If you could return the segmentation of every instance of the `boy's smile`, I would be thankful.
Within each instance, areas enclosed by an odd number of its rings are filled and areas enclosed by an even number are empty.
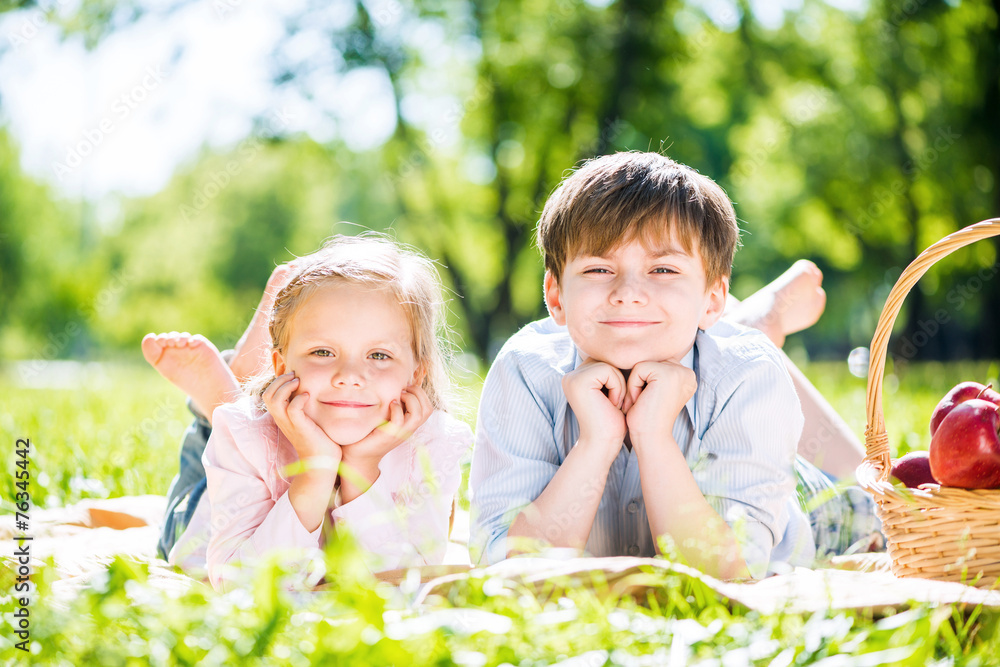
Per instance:
[[[626,371],[642,361],[680,361],[691,348],[698,330],[708,328],[718,320],[724,307],[728,285],[726,279],[707,287],[704,266],[696,243],[689,255],[675,239],[668,239],[667,244],[649,249],[639,239],[623,243],[599,257],[579,255],[568,259],[560,280],[547,273],[545,280],[545,297],[550,313],[557,324],[566,325],[570,335],[583,357],[603,361]]]

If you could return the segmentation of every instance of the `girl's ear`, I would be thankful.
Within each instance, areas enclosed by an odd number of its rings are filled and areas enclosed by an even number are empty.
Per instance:
[[[287,367],[284,359],[279,350],[272,350],[272,361],[275,377],[285,374],[287,371]]]
[[[561,301],[561,291],[558,280],[550,270],[546,270],[544,278],[544,297],[546,305],[550,315],[557,325],[561,326],[566,324],[566,319],[564,310]]]
[[[720,278],[711,286],[706,290],[706,297],[705,310],[699,322],[699,328],[703,330],[708,329],[720,319],[725,309],[729,286],[729,278],[725,276]]]
[[[422,386],[423,382],[427,375],[427,371],[424,364],[418,364],[412,376],[410,385],[416,387]]]

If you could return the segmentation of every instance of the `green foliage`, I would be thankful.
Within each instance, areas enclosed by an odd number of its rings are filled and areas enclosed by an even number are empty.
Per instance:
[[[615,597],[601,577],[585,583],[553,578],[541,591],[477,574],[414,607],[416,585],[407,581],[397,588],[375,582],[355,555],[356,546],[346,539],[330,542],[325,562],[289,565],[276,553],[231,593],[217,594],[204,584],[187,585],[141,563],[120,557],[87,583],[58,582],[52,563],[37,570],[31,611],[32,665],[73,665],[390,664],[543,665],[579,655],[591,664],[627,665],[678,661],[682,664],[805,664],[996,665],[995,644],[1000,628],[1000,614],[994,610],[920,605],[883,617],[870,612],[758,613],[730,603],[693,576],[662,571],[648,572],[629,581],[654,592],[633,597]],[[0,438],[9,443],[22,436],[32,438],[32,496],[37,506],[68,504],[81,498],[163,492],[176,468],[177,444],[186,419],[181,396],[147,368],[92,367],[84,385],[56,389],[26,388],[10,368],[0,384],[0,404],[11,408],[0,415]],[[886,416],[892,443],[899,451],[926,444],[926,424],[933,405],[955,380],[996,378],[996,365],[911,365],[887,374]],[[805,370],[858,432],[864,423],[864,381],[847,375],[843,364],[811,365]],[[0,635],[0,663],[24,662],[9,625]],[[294,581],[314,580],[326,573],[321,593],[294,593]],[[17,602],[10,594],[0,595],[0,615],[9,620]],[[0,578],[8,592],[14,575],[4,566]],[[466,377],[471,402],[480,388]],[[9,480],[2,497],[12,498]]]
[[[253,665],[387,664],[546,665],[574,656],[590,665],[623,665],[673,662],[691,664],[838,664],[847,657],[849,664],[927,665],[938,659],[954,665],[994,664],[991,643],[1000,619],[995,611],[950,609],[923,605],[878,619],[865,612],[820,612],[809,615],[752,613],[723,599],[693,576],[653,570],[634,579],[651,593],[636,598],[611,595],[599,575],[589,582],[555,579],[537,592],[516,583],[476,573],[414,607],[414,585],[406,583],[396,589],[356,570],[357,555],[349,545],[330,548],[322,568],[331,584],[314,593],[294,592],[295,571],[274,557],[261,564],[245,587],[219,595],[203,584],[187,585],[150,576],[149,565],[118,558],[68,601],[59,602],[48,567],[40,572],[32,620],[31,663],[39,665],[95,664],[108,665]],[[7,661],[24,658],[5,632],[0,638],[0,655]],[[14,607],[7,596],[0,605],[6,619]]]
[[[287,39],[276,48],[276,85],[299,87],[308,99],[316,69],[380,71],[388,77],[397,101],[396,133],[376,149],[355,153],[348,135],[323,145],[289,134],[279,114],[257,120],[253,134],[228,151],[204,154],[155,196],[121,201],[122,215],[111,223],[97,222],[93,205],[67,206],[20,174],[8,139],[0,149],[0,254],[3,266],[0,349],[12,357],[47,357],[48,340],[74,330],[71,343],[48,349],[59,358],[130,349],[149,330],[196,329],[225,346],[239,334],[274,263],[311,251],[345,219],[373,229],[387,229],[439,259],[445,280],[454,291],[453,320],[464,348],[486,357],[522,323],[542,315],[540,258],[533,244],[533,227],[546,198],[567,170],[585,158],[615,150],[661,150],[717,179],[732,196],[746,232],[734,271],[733,292],[742,297],[774,278],[797,257],[812,257],[824,271],[829,298],[826,317],[801,338],[814,357],[841,357],[852,347],[868,343],[889,286],[918,251],[955,229],[1000,212],[1000,136],[994,112],[1000,102],[1000,26],[995,5],[983,0],[906,3],[875,1],[850,12],[818,0],[756,14],[749,3],[652,2],[570,3],[565,0],[488,3],[454,1],[373,7],[356,1],[334,28],[324,19],[325,5],[307,5],[287,22]],[[899,359],[997,357],[1000,311],[987,305],[1000,298],[995,242],[982,242],[939,263],[906,301],[892,348]],[[150,11],[172,12],[183,2],[142,9],[134,3],[85,2],[59,10],[54,24],[92,44]],[[293,55],[300,33],[320,29],[329,47],[304,64]],[[924,345],[912,345],[930,325],[940,329]]]

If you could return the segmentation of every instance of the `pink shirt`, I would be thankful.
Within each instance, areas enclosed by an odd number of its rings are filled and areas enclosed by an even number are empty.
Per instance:
[[[298,460],[295,450],[267,412],[248,410],[244,402],[221,406],[213,414],[213,430],[203,458],[207,475],[207,490],[183,535],[171,551],[169,561],[191,571],[206,563],[209,580],[217,590],[229,589],[235,564],[248,565],[273,548],[321,548],[323,525],[311,533],[303,527],[288,498],[290,481],[285,468]],[[461,480],[461,464],[471,447],[473,436],[468,426],[440,410],[434,412],[409,439],[384,456],[379,465],[380,475],[366,492],[347,504],[336,506],[326,516],[338,530],[350,529],[373,571],[442,563],[447,546],[452,503]]]

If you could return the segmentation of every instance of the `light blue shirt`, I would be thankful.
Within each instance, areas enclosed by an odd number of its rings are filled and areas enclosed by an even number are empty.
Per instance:
[[[815,547],[809,523],[797,500],[794,461],[803,423],[800,404],[780,353],[762,333],[720,321],[707,332],[699,331],[694,346],[682,362],[696,373],[698,388],[675,422],[672,432],[702,493],[717,512],[733,527],[752,575],[760,578],[778,562],[795,565],[812,563]],[[579,424],[562,390],[561,378],[581,363],[580,355],[565,329],[548,318],[528,325],[506,342],[486,377],[480,404],[470,483],[472,498],[471,548],[473,559],[493,564],[507,557],[507,532],[516,515],[540,495],[579,438]],[[585,551],[594,556],[654,556],[655,548],[642,495],[638,459],[624,444],[610,469]],[[571,503],[565,510],[567,521],[581,508]],[[587,480],[580,480],[581,499],[587,491]]]

